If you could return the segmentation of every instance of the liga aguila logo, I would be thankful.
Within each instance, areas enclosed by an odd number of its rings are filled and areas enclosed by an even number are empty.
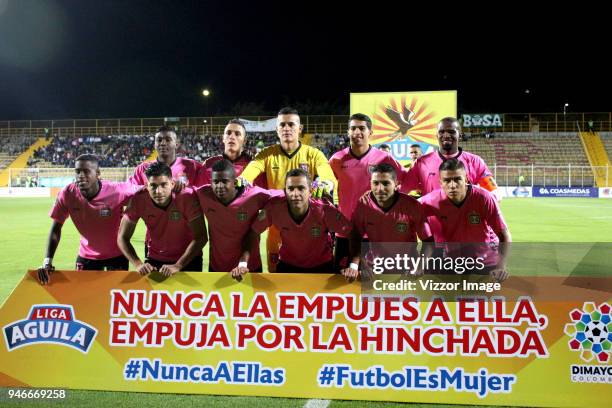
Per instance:
[[[594,359],[600,363],[609,363],[612,345],[612,321],[611,306],[607,303],[602,303],[597,308],[594,302],[585,302],[582,309],[583,310],[575,309],[570,312],[570,317],[573,323],[567,323],[564,329],[565,334],[572,337],[569,343],[570,350],[581,351],[580,358],[586,362],[590,362]]]
[[[3,328],[6,344],[9,351],[22,347],[37,344],[57,344],[75,348],[84,353],[88,352],[97,334],[97,329],[83,322],[76,320],[72,306],[68,305],[33,305],[27,319],[22,320],[11,323]]]

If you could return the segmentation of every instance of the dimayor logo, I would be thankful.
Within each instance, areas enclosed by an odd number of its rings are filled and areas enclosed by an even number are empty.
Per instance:
[[[581,351],[580,358],[586,362],[590,362],[594,360],[602,364],[607,363],[610,359],[612,344],[611,306],[607,303],[603,303],[597,308],[594,302],[586,302],[583,306],[583,310],[575,309],[570,312],[570,317],[573,323],[567,323],[564,329],[565,334],[572,337],[569,343],[570,350]]]
[[[434,119],[436,113],[430,110],[426,102],[421,102],[415,97],[409,100],[404,95],[399,98],[390,98],[387,103],[381,103],[376,111],[373,115],[375,122],[373,127],[374,133],[372,142],[376,144],[404,140],[416,143],[424,143],[430,145],[437,145],[436,130],[437,125]]]
[[[20,347],[36,344],[58,344],[75,348],[82,352],[87,353],[98,331],[93,327],[83,322],[76,320],[72,306],[68,305],[33,305],[27,319],[11,323],[3,328],[5,338],[8,350],[11,351]]]

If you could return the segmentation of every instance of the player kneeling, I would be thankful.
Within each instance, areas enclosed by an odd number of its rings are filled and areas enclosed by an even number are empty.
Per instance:
[[[273,193],[258,187],[246,186],[236,187],[236,173],[234,165],[225,158],[211,165],[211,178],[212,184],[198,188],[196,192],[200,205],[208,221],[210,261],[209,271],[231,271],[232,277],[240,281],[243,275],[249,272],[262,272],[262,267],[259,246],[259,240],[260,236],[251,229],[251,225],[257,217],[259,211],[266,205]]]
[[[306,273],[310,272],[329,273],[333,272],[332,255],[333,242],[330,232],[350,233],[351,226],[348,220],[331,204],[325,201],[316,200],[311,197],[311,180],[309,174],[301,169],[294,169],[287,173],[285,181],[285,195],[281,197],[274,197],[260,212],[252,227],[255,232],[260,233],[273,224],[280,232],[282,243],[279,253],[279,261],[276,272],[283,272]]]
[[[499,281],[507,279],[506,259],[511,241],[511,236],[500,210],[498,202],[492,194],[479,186],[468,184],[465,165],[459,160],[453,158],[445,161],[439,166],[439,170],[441,189],[433,191],[420,199],[436,243],[442,247],[446,256],[451,258],[468,257],[475,259],[481,258],[484,266],[479,272],[475,270],[471,273],[489,274]]]
[[[373,166],[370,179],[371,191],[359,201],[353,214],[353,232],[350,240],[351,264],[341,272],[348,277],[357,277],[362,259],[361,250],[362,237],[366,236],[369,243],[369,249],[363,256],[369,261],[379,258],[393,258],[399,255],[420,256],[417,252],[417,237],[423,241],[422,249],[423,255],[428,256],[432,250],[430,243],[433,238],[425,218],[422,206],[415,198],[398,191],[398,176],[393,166],[387,163],[383,163]],[[395,268],[386,272],[398,272],[412,274],[420,274],[422,270],[399,270]],[[370,271],[371,265],[361,264],[361,271]]]
[[[120,249],[142,276],[157,270],[165,276],[170,276],[179,271],[202,272],[202,249],[206,242],[206,229],[199,204],[192,190],[188,188],[178,193],[172,191],[175,185],[170,167],[160,162],[155,162],[148,167],[145,172],[147,179],[147,190],[137,194],[130,200],[121,223],[117,243]],[[147,255],[144,263],[137,255],[130,241],[140,217],[145,222],[147,229],[146,245]]]

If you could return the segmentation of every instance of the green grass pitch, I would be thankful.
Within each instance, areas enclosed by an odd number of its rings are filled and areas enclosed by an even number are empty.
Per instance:
[[[502,200],[502,210],[515,242],[612,242],[612,200],[583,198],[524,198]],[[0,282],[0,304],[7,297],[28,268],[37,268],[45,255],[46,238],[51,224],[47,214],[54,200],[43,199],[0,198],[0,224],[2,232],[0,236],[0,268],[3,278]],[[56,404],[63,406],[126,406],[134,404],[150,406],[196,406],[243,407],[263,406],[270,407],[303,407],[307,400],[277,398],[247,397],[199,396],[82,391],[69,391],[67,400]],[[71,222],[67,221],[63,229],[61,243],[53,260],[57,269],[73,269],[78,246],[78,235]],[[405,404],[341,401],[332,401],[330,406],[389,407]],[[143,251],[144,226],[140,223],[134,238],[136,250]],[[19,406],[40,406],[40,402],[14,402]],[[0,399],[12,405],[6,398],[6,389],[3,389]],[[425,407],[434,407],[434,405],[416,404]]]

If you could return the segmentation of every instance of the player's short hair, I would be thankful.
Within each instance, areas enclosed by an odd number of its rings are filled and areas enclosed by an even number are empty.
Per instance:
[[[226,126],[231,124],[235,124],[240,126],[244,129],[243,130],[245,137],[247,133],[245,125],[241,120],[237,118],[234,118],[229,120]]]
[[[306,171],[300,168],[295,168],[297,169],[293,169],[288,172],[287,173],[285,179],[285,185],[287,180],[290,177],[306,177],[307,181],[307,182],[310,186],[311,182],[311,179],[310,174]]]
[[[449,116],[443,118],[438,122],[438,126],[442,123],[447,122],[456,123],[459,130],[461,130],[461,124],[458,119],[454,117]]]
[[[212,167],[212,172],[220,172],[229,171],[232,178],[236,178],[235,169],[233,165],[230,161],[226,159],[222,159],[222,160],[216,162]]]
[[[382,163],[374,166],[372,168],[371,172],[372,174],[377,173],[386,173],[391,175],[394,180],[397,180],[397,173],[394,168],[390,164],[386,163]]]
[[[387,144],[382,144],[377,147],[380,149],[390,149],[390,146]]]
[[[164,163],[156,161],[150,165],[145,171],[145,175],[148,179],[152,177],[165,176],[172,179],[172,172],[169,166]]]
[[[355,113],[349,117],[349,121],[348,122],[350,127],[350,123],[352,120],[365,121],[367,124],[368,129],[371,130],[372,128],[372,121],[370,117],[362,113]]]
[[[409,147],[412,148],[417,148],[421,149],[421,146],[418,144],[413,144]]]
[[[294,108],[290,107],[284,107],[280,109],[277,115],[277,116],[284,115],[294,114],[299,116],[299,115],[298,111]]]
[[[164,126],[159,127],[156,133],[167,132],[171,132],[176,134],[176,129],[172,127],[166,125],[162,125]]]
[[[75,163],[79,161],[85,161],[89,162],[94,163],[97,165],[95,166],[99,166],[99,157],[93,154],[81,154],[83,155],[79,155],[75,160]]]
[[[443,161],[439,167],[439,172],[444,171],[456,171],[462,169],[465,171],[465,166],[462,161],[459,160],[455,158],[453,158]]]

